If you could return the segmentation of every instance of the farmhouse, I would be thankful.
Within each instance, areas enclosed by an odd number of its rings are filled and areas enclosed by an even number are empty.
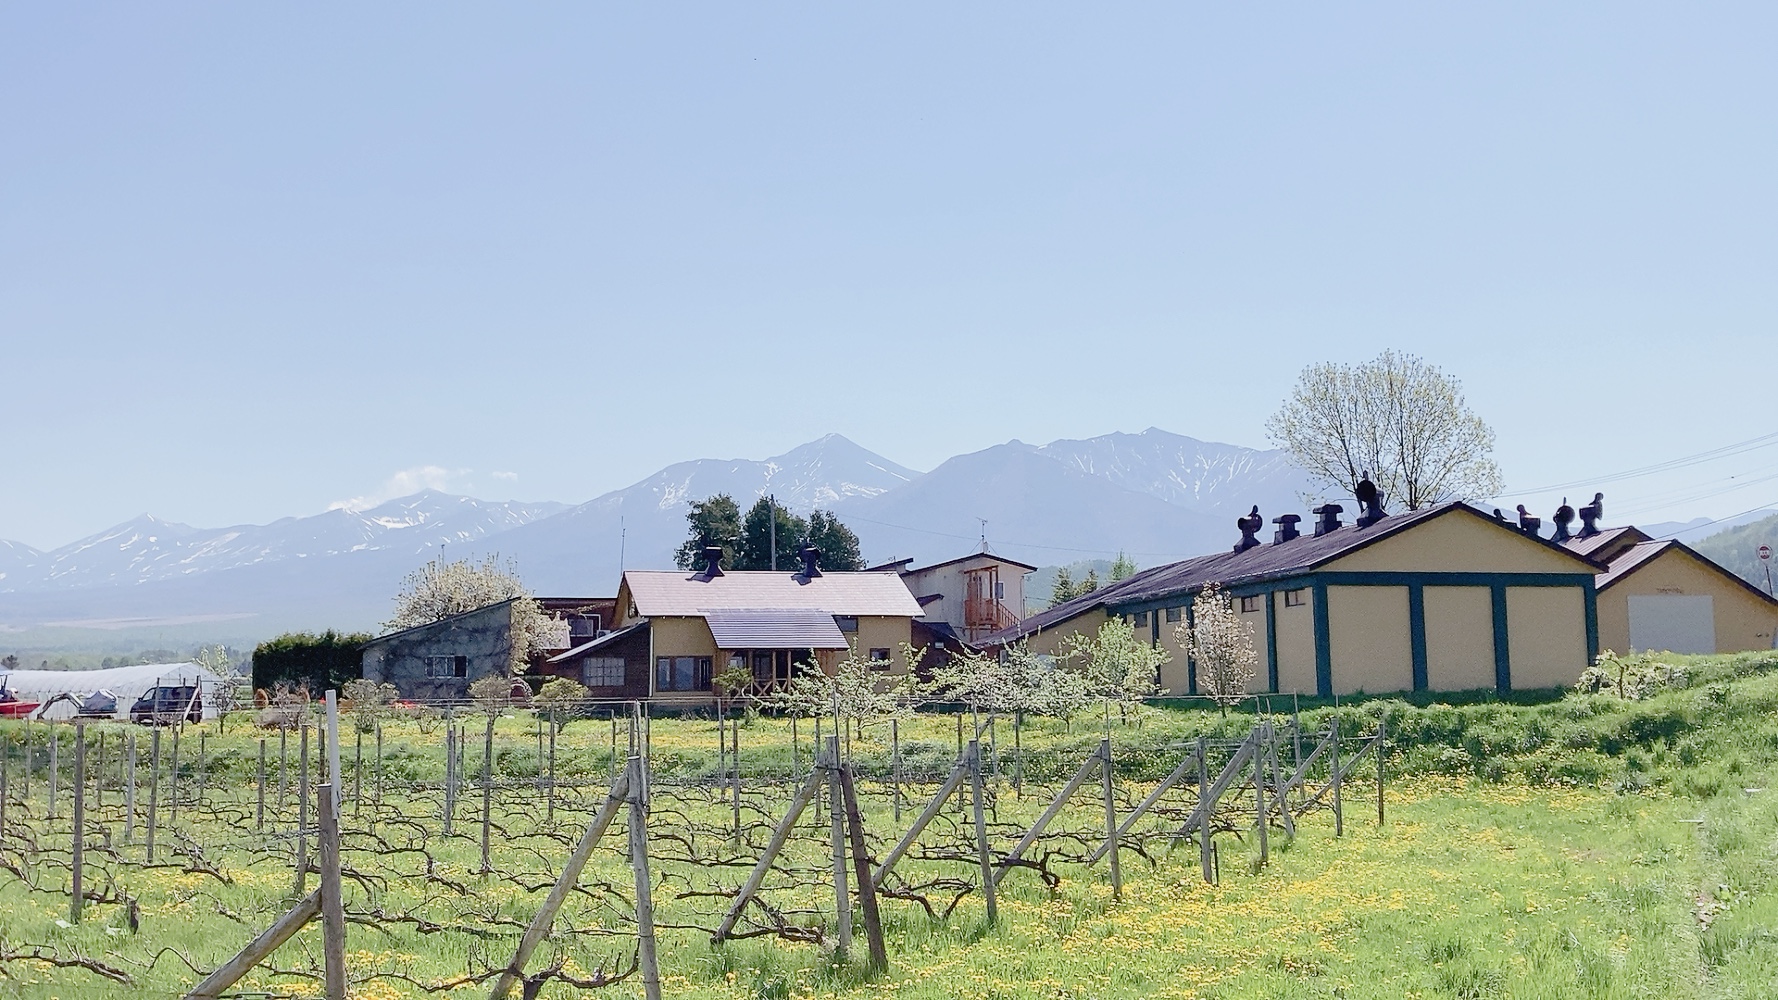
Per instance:
[[[1312,534],[1301,534],[1295,513],[1276,518],[1273,541],[1263,544],[1257,536],[1263,523],[1257,511],[1239,521],[1243,536],[1233,550],[1153,568],[1034,616],[983,639],[983,645],[1004,647],[1022,641],[1035,653],[1057,655],[1070,635],[1090,634],[1113,615],[1127,619],[1141,635],[1173,653],[1161,670],[1161,685],[1174,694],[1199,694],[1196,672],[1174,632],[1190,620],[1193,597],[1209,583],[1223,587],[1251,627],[1261,666],[1253,690],[1323,696],[1410,690],[1535,689],[1571,684],[1598,652],[1593,561],[1502,518],[1456,502],[1385,516],[1372,496],[1354,524],[1341,523],[1338,503],[1317,508]]]
[[[513,660],[513,600],[508,600],[381,636],[363,645],[363,678],[393,684],[402,698],[418,700],[450,700],[466,698],[469,684],[482,677],[509,673]]]
[[[762,688],[785,681],[804,669],[830,670],[851,651],[891,676],[909,670],[904,648],[922,609],[895,571],[822,572],[816,549],[803,549],[803,568],[795,573],[722,570],[720,548],[705,549],[705,567],[699,571],[626,571],[618,590],[618,631],[559,659],[601,655],[614,679],[621,669],[628,697],[649,697],[660,703],[698,706],[712,701],[714,674],[727,666],[745,666]]]
[[[1778,634],[1778,601],[1738,576],[1675,539],[1656,540],[1633,526],[1596,530],[1590,524],[1564,545],[1606,567],[1596,580],[1600,644],[1605,648],[1620,651],[1664,651],[1678,653],[1712,653],[1771,649]]]
[[[913,567],[911,558],[872,567],[870,571],[896,571],[921,606],[928,624],[942,623],[968,643],[1017,624],[1025,606],[1025,577],[1038,567],[987,552],[977,552],[923,567]]]
[[[419,700],[448,700],[466,697],[469,683],[481,677],[509,672],[513,666],[513,600],[508,600],[374,638],[362,647],[364,678],[394,684],[403,698]],[[523,666],[539,667],[549,658],[608,634],[617,603],[613,598],[536,598],[548,621]]]

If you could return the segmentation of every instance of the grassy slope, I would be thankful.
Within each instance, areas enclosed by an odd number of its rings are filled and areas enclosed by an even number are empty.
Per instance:
[[[1008,877],[1000,925],[985,927],[980,901],[967,897],[949,921],[935,925],[910,904],[887,903],[893,970],[886,978],[864,985],[855,967],[830,961],[811,947],[748,940],[714,951],[693,931],[662,932],[670,996],[1127,997],[1763,997],[1778,989],[1778,791],[1770,792],[1778,750],[1778,678],[1770,658],[1746,656],[1693,660],[1694,686],[1638,702],[1575,695],[1542,704],[1441,706],[1379,700],[1338,709],[1346,732],[1368,731],[1385,711],[1398,742],[1387,825],[1377,828],[1362,786],[1353,786],[1346,839],[1333,839],[1328,816],[1317,816],[1255,876],[1242,870],[1243,844],[1225,838],[1221,886],[1200,883],[1193,850],[1126,861],[1126,900],[1113,903],[1100,868],[1061,867],[1062,883],[1051,893],[1021,872]],[[57,928],[67,900],[0,874],[0,935],[6,944],[51,942],[138,963],[169,946],[207,966],[225,956],[281,905],[289,884],[288,861],[246,845],[211,849],[237,883],[229,888],[179,868],[118,869],[129,890],[143,895],[143,934],[107,933],[121,925],[120,908],[100,905],[80,928]],[[354,968],[403,968],[428,981],[457,972],[481,945],[464,935],[423,935],[403,926],[378,933],[353,927]],[[1251,720],[1166,710],[1113,733],[1126,780],[1153,779],[1182,737],[1243,731]],[[491,917],[525,917],[541,894],[473,880],[474,824],[460,821],[457,838],[435,842],[442,872],[471,886]],[[1037,722],[1023,733],[1029,774],[1057,781],[1099,737],[1092,726]],[[664,779],[709,773],[714,726],[690,720],[654,723],[656,759]],[[0,996],[147,996],[77,972],[10,963]],[[497,842],[497,864],[541,884],[560,842],[519,835],[537,822],[522,793],[500,820],[515,836]],[[211,740],[212,790],[233,788],[240,804],[257,737],[238,728]],[[608,731],[602,721],[572,724],[561,742],[561,772],[604,774]],[[390,777],[431,778],[439,771],[436,734],[391,730]],[[789,770],[783,722],[758,720],[742,736],[751,776]],[[904,748],[935,771],[954,750],[953,721],[929,717],[904,725]],[[397,910],[425,894],[402,879],[414,859],[380,853],[367,841],[349,863],[394,877],[378,903]],[[535,773],[535,745],[523,719],[502,722],[498,762],[515,779]],[[710,904],[657,894],[663,922],[708,923]],[[191,974],[167,957],[137,976],[151,992],[174,992]],[[238,831],[187,816],[181,825],[206,844],[243,840]],[[1000,816],[1010,824],[1042,807],[1040,798],[1003,793]],[[709,874],[663,859],[656,874],[675,890]],[[622,949],[610,939],[570,949],[583,966]],[[593,872],[621,884],[621,858],[602,856]],[[361,995],[397,996],[413,990],[385,979]],[[309,983],[261,976],[258,984],[301,993]],[[867,762],[885,751],[875,733],[855,748]],[[577,913],[584,925],[612,915],[589,901]],[[887,809],[876,800],[868,824],[888,829]],[[1304,712],[1311,728],[1336,710],[1318,706]],[[1065,818],[1084,830],[1094,819],[1086,807]],[[1001,729],[1001,766],[1011,767],[1010,734]],[[817,835],[801,848],[811,864],[823,848]],[[38,878],[55,884],[54,863],[39,861]],[[301,948],[280,957],[287,967],[306,963]],[[584,814],[562,817],[564,837]]]

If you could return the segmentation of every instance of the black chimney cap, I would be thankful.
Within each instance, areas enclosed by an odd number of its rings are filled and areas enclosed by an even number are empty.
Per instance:
[[[705,566],[701,574],[708,578],[714,578],[724,575],[722,567],[723,551],[722,547],[714,545],[703,547],[702,554],[705,561]]]
[[[1250,514],[1237,519],[1236,525],[1243,535],[1238,543],[1234,546],[1233,551],[1238,553],[1261,544],[1257,535],[1265,523],[1256,504],[1251,509]]]
[[[1272,523],[1278,526],[1274,536],[1274,544],[1280,544],[1301,537],[1297,525],[1302,519],[1301,515],[1293,513],[1287,513],[1273,519]]]
[[[1338,529],[1342,526],[1338,515],[1344,511],[1343,506],[1337,503],[1326,503],[1312,511],[1318,518],[1313,534],[1318,537]]]
[[[803,568],[800,574],[804,579],[819,578],[822,574],[818,566],[820,551],[816,546],[806,545],[799,550],[799,555],[803,563]]]

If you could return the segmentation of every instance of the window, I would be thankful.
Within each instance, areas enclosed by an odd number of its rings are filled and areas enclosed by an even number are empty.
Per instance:
[[[626,682],[626,660],[622,657],[588,657],[582,663],[583,684],[589,688],[604,687],[622,687]]]
[[[467,656],[441,655],[439,656],[425,656],[426,676],[436,678],[467,678]]]
[[[869,660],[870,670],[885,671],[892,669],[891,650],[886,647],[874,647],[869,650]]]
[[[709,691],[712,686],[712,657],[657,657],[656,686],[657,691]]]
[[[1168,623],[1176,623],[1182,620],[1182,608],[1169,608],[1165,610],[1165,621]]]
[[[1140,628],[1149,626],[1149,612],[1140,612],[1135,615],[1134,626]]]
[[[853,616],[835,615],[834,619],[836,626],[843,632],[856,633],[858,629],[858,620],[857,616]]]
[[[1285,607],[1295,607],[1305,605],[1307,597],[1307,588],[1298,588],[1300,589],[1290,590],[1285,592]]]
[[[995,598],[998,600],[1005,600],[1005,587],[1004,582],[996,582],[995,587]]]
[[[1253,613],[1260,610],[1260,598],[1256,595],[1250,595],[1240,597],[1240,609],[1242,613]]]

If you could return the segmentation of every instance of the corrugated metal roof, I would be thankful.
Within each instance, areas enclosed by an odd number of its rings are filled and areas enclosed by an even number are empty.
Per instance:
[[[849,644],[831,614],[809,609],[732,609],[708,612],[705,617],[718,648],[724,650],[749,649],[848,649]]]
[[[1577,554],[1589,557],[1602,550],[1618,545],[1628,546],[1640,542],[1651,541],[1650,537],[1633,526],[1624,526],[1604,529],[1594,535],[1584,538],[1575,537],[1563,542],[1564,547]]]
[[[1778,600],[1756,585],[1675,539],[1642,541],[1623,551],[1612,560],[1607,571],[1596,577],[1595,589],[1601,591],[1625,579],[1642,566],[1668,551],[1678,550],[1767,603],[1778,607]]]
[[[924,612],[895,572],[828,572],[812,579],[783,572],[735,571],[713,578],[685,571],[654,571],[632,570],[623,576],[638,615],[645,617],[674,616],[698,616],[711,611],[761,609],[814,609],[830,615],[919,617]]]
[[[1388,516],[1366,527],[1349,524],[1321,536],[1306,534],[1283,544],[1264,544],[1239,552],[1228,551],[1193,558],[1148,569],[1089,594],[1024,619],[1016,625],[982,638],[981,645],[995,645],[1013,641],[1100,607],[1132,604],[1191,593],[1210,583],[1233,586],[1300,574],[1436,517],[1459,511],[1518,534],[1517,525],[1497,520],[1462,502],[1452,502]],[[1545,539],[1522,536],[1571,557],[1591,571],[1599,569],[1581,555]]]

